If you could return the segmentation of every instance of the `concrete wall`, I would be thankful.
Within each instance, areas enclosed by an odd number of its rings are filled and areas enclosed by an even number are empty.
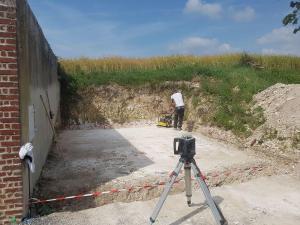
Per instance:
[[[16,168],[10,168],[18,171],[18,191],[22,191],[16,196],[4,197],[12,200],[18,198],[18,209],[15,213],[5,214],[2,223],[7,222],[8,218],[14,215],[20,218],[26,214],[28,207],[28,171],[24,163],[20,163],[17,157],[17,153],[20,146],[28,142],[32,143],[34,147],[34,156],[36,168],[36,172],[31,175],[31,191],[40,174],[53,140],[53,133],[50,122],[55,124],[59,116],[59,84],[57,74],[57,60],[50,47],[43,33],[26,0],[0,0],[5,8],[1,8],[6,12],[2,15],[7,16],[11,10],[11,19],[1,21],[11,24],[0,37],[9,35],[10,39],[4,42],[6,53],[15,57],[5,64],[7,72],[0,72],[4,77],[9,76],[5,73],[11,74],[14,80],[13,87],[6,91],[8,99],[13,99],[15,106],[10,113],[15,113],[16,118],[13,122],[14,126],[20,128],[15,130],[10,127],[11,132],[15,132],[12,140],[15,139],[14,152],[13,156],[15,161]],[[9,207],[5,202],[0,200],[0,210]],[[9,184],[2,181],[1,194]],[[50,110],[53,114],[53,118],[49,119]],[[4,157],[0,158],[0,168]],[[1,214],[0,216],[0,225],[1,223]],[[11,173],[9,170],[6,174]],[[3,86],[0,86],[1,91]],[[45,106],[43,104],[42,99],[43,99]],[[7,149],[7,146],[2,146]]]

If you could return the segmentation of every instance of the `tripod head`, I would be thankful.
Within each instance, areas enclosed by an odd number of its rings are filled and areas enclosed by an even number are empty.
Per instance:
[[[196,154],[195,149],[195,138],[191,137],[193,136],[187,135],[189,136],[183,136],[180,138],[174,138],[173,146],[174,148],[174,154],[176,155],[180,154],[182,159],[188,160],[193,159],[194,155]]]

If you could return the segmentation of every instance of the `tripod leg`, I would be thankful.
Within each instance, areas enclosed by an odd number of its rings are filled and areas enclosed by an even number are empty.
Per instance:
[[[191,164],[186,162],[184,165],[185,177],[185,186],[187,201],[188,206],[192,205],[191,204],[192,191],[191,180]]]
[[[155,221],[166,199],[168,194],[172,187],[184,163],[183,164],[183,160],[182,162],[181,158],[176,167],[172,173],[171,177],[170,175],[170,180],[168,181],[160,198],[150,218],[150,224],[153,224]]]
[[[227,222],[218,206],[217,205],[214,201],[206,184],[204,180],[200,170],[196,164],[195,160],[193,158],[191,165],[192,168],[196,179],[202,190],[206,199],[207,203],[210,208],[215,219],[218,225],[223,225],[227,224]]]

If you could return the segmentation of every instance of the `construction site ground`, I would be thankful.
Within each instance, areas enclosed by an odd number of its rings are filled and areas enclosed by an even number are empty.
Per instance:
[[[31,220],[32,224],[119,224],[147,224],[151,213],[164,186],[151,186],[161,181],[166,181],[170,173],[175,167],[179,157],[173,154],[173,139],[187,133],[167,128],[159,128],[154,126],[111,129],[75,130],[65,130],[60,133],[56,145],[50,154],[43,170],[41,178],[35,192],[35,197],[44,199],[125,188],[132,190],[102,195],[96,198],[90,197],[72,200],[60,201],[45,205],[35,205],[36,211],[47,209],[50,215]],[[206,177],[206,182],[211,188],[212,194],[220,206],[229,224],[300,224],[300,179],[297,173],[298,169],[296,162],[277,161],[250,150],[244,151],[233,146],[209,138],[198,133],[188,133],[196,138],[196,162]],[[194,192],[192,208],[187,207],[184,192],[184,183],[180,174],[178,183],[174,187],[159,216],[156,224],[215,224],[196,183],[193,186]]]

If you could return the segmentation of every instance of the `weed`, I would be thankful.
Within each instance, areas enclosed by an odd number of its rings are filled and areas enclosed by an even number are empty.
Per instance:
[[[9,221],[10,223],[10,225],[17,225],[17,221],[16,217],[12,216],[14,217],[10,217]]]

